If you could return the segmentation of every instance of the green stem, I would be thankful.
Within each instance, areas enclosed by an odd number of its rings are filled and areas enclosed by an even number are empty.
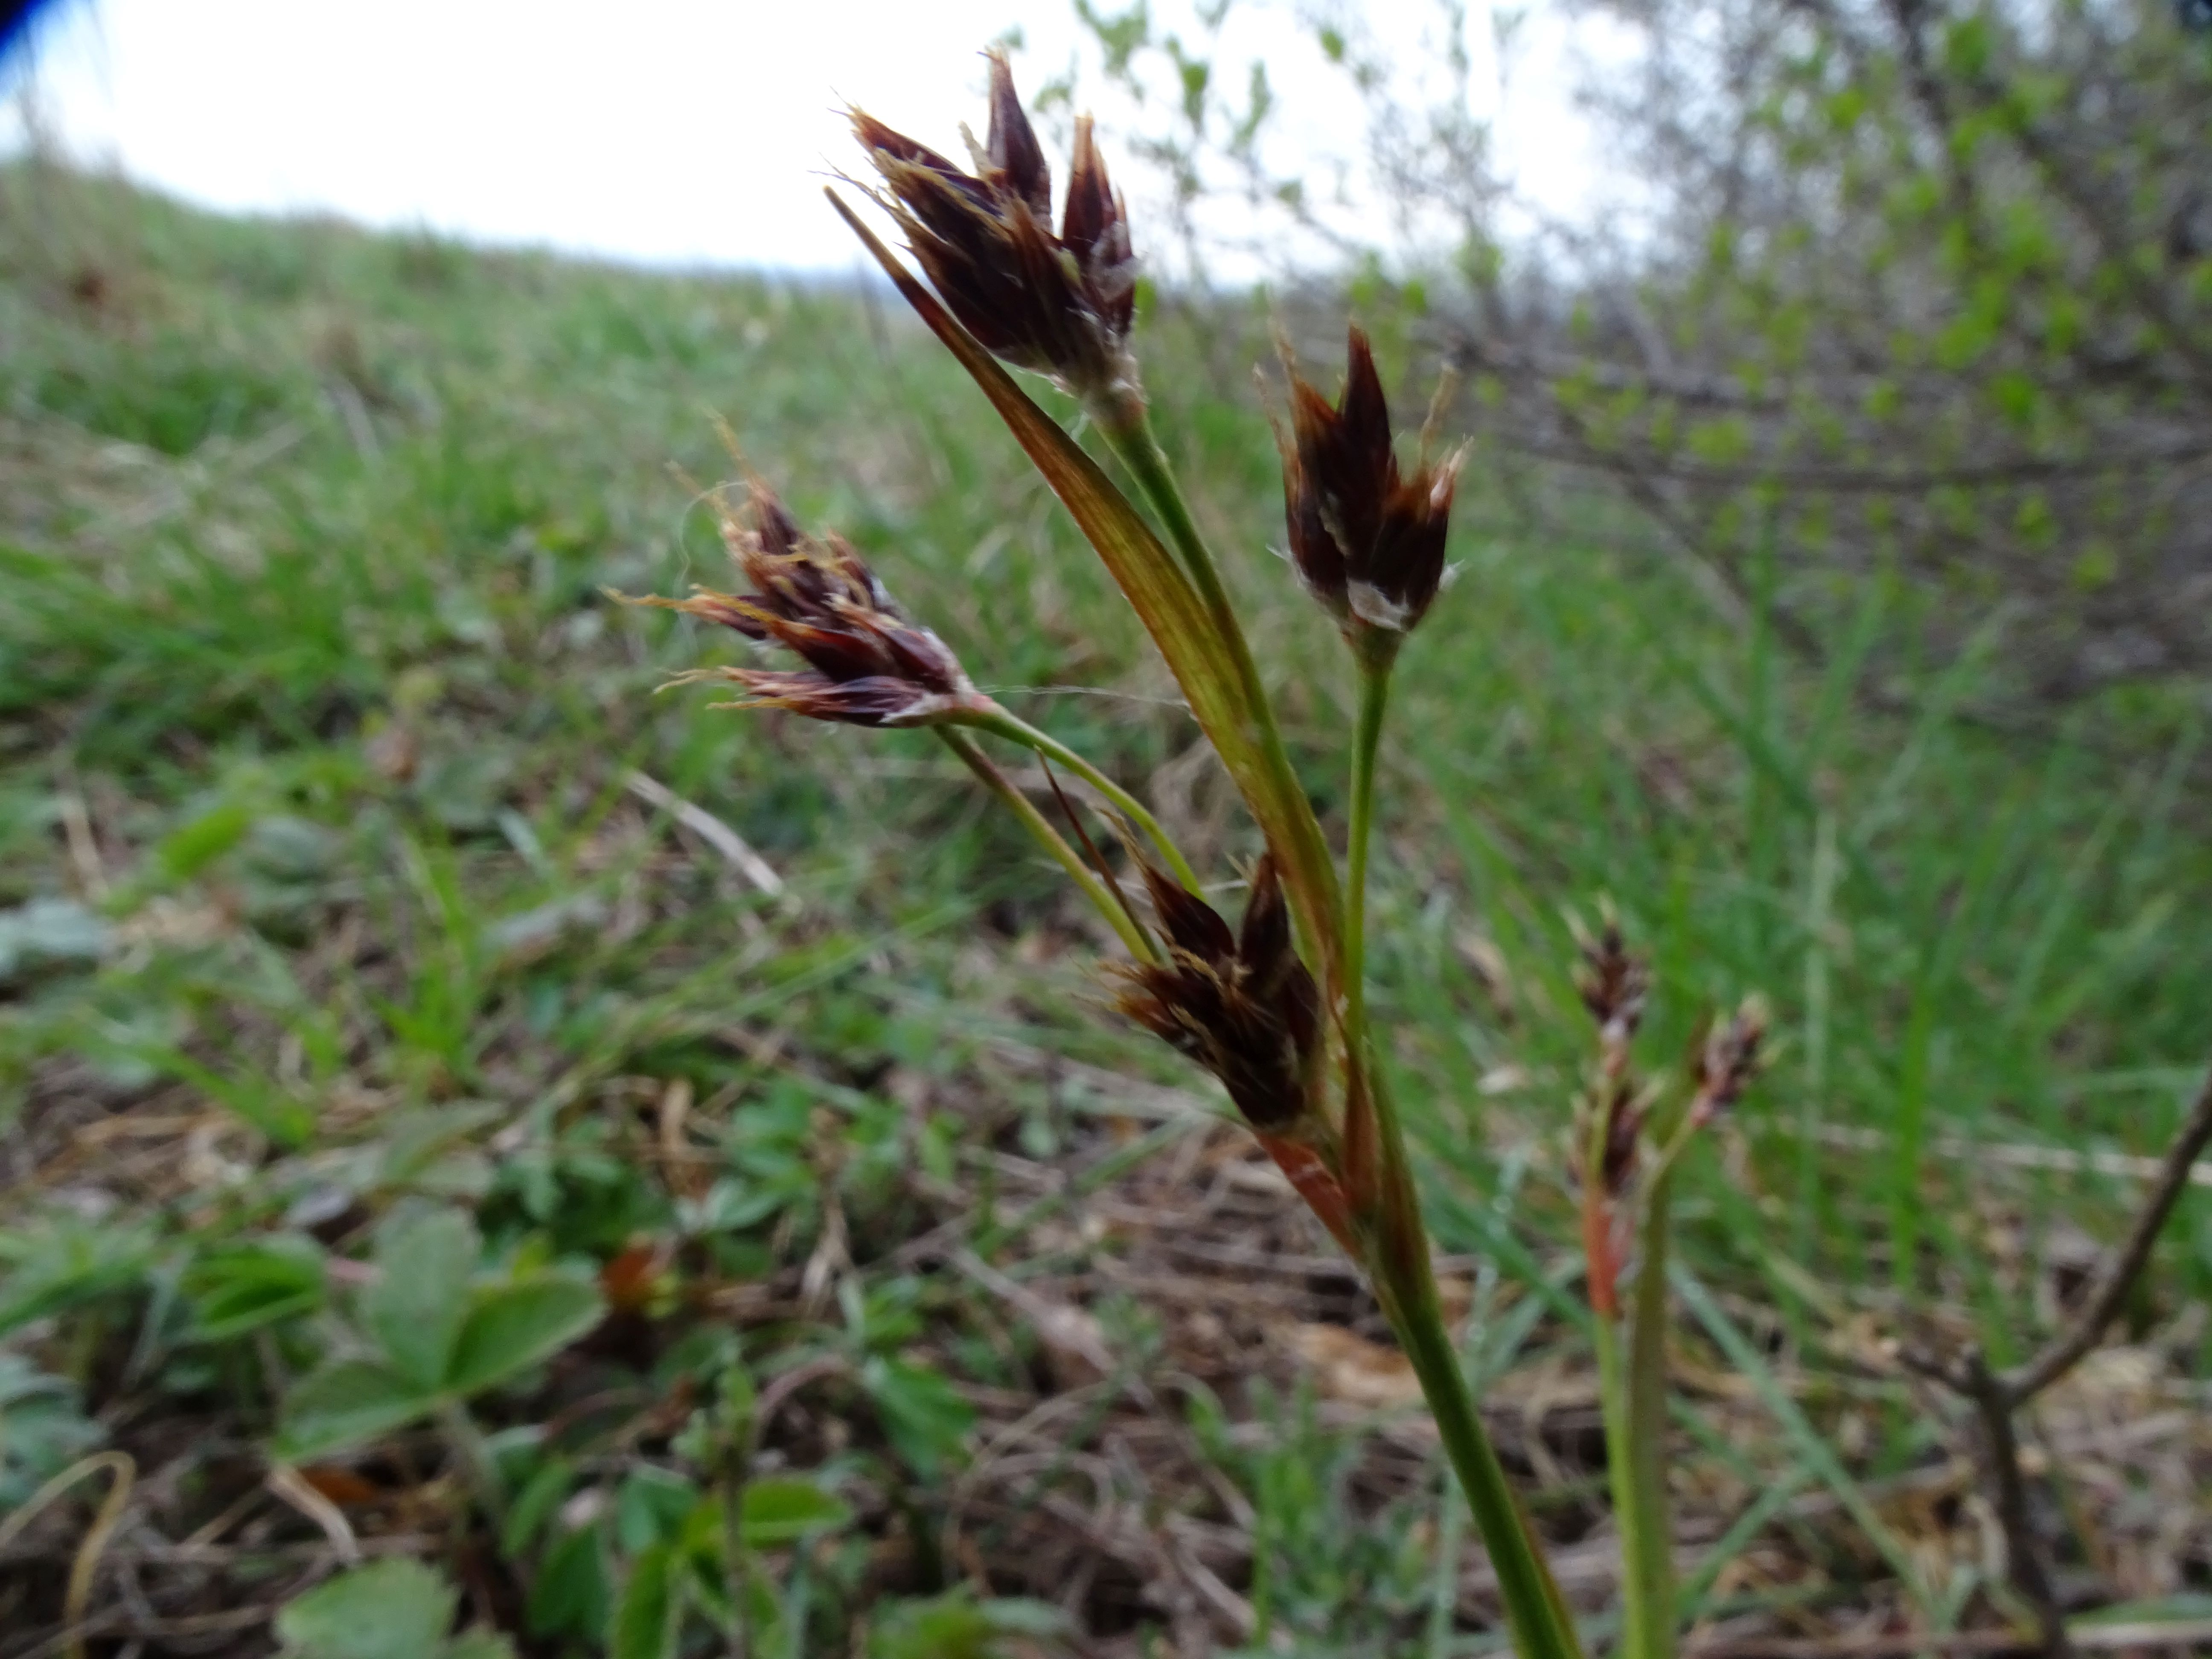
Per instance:
[[[1340,902],[1334,865],[1309,799],[1291,763],[1262,680],[1217,568],[1154,435],[1139,397],[1096,404],[1091,410],[1104,436],[1154,510],[1188,574],[1235,673],[1277,810],[1273,817],[1297,844],[1275,848],[1277,858],[1297,862],[1304,878],[1291,881],[1291,892],[1319,894],[1333,910]],[[1335,914],[1302,918],[1321,959],[1323,979],[1333,993],[1340,989],[1343,969]]]
[[[1077,751],[995,704],[990,710],[964,721],[974,729],[989,732],[1028,748],[1074,773],[1137,825],[1153,843],[1177,878],[1189,891],[1200,892],[1201,884],[1182,853],[1153,815],[1135,798]]]
[[[1664,1450],[1668,1423],[1665,1344],[1667,1321],[1667,1265],[1671,1217],[1672,1170],[1657,1171],[1646,1185],[1636,1279],[1631,1307],[1625,1419],[1627,1461],[1638,1520],[1633,1554],[1624,1531],[1624,1584],[1631,1630],[1642,1629],[1641,1659],[1673,1659],[1675,1650],[1676,1590]]]
[[[1638,1566],[1643,1557],[1641,1534],[1642,1509],[1635,1490],[1630,1390],[1621,1352],[1620,1322],[1594,1310],[1593,1339],[1597,1361],[1607,1471],[1622,1564],[1622,1636],[1618,1659],[1646,1659],[1648,1609],[1639,1591]]]
[[[1385,1308],[1424,1390],[1448,1456],[1468,1503],[1498,1577],[1516,1653],[1523,1659],[1581,1659],[1581,1650],[1569,1613],[1485,1429],[1448,1334],[1425,1253],[1413,1270],[1395,1276],[1410,1282],[1377,1285]]]
[[[1070,876],[1139,961],[1157,960],[1158,953],[1152,940],[1139,929],[1124,904],[1109,894],[1098,878],[1042,814],[964,733],[946,726],[933,728],[985,787],[1006,805]]]
[[[1357,1054],[1368,1053],[1364,962],[1367,878],[1380,737],[1387,709],[1391,671],[1395,653],[1395,640],[1377,650],[1359,652],[1359,701],[1353,745],[1346,880],[1345,979],[1346,1042]]]

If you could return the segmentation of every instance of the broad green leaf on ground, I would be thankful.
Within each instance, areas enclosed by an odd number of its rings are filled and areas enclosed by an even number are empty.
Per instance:
[[[531,1474],[509,1505],[501,1526],[501,1547],[505,1555],[519,1557],[526,1551],[568,1492],[576,1474],[574,1463],[567,1457],[548,1456]]]
[[[532,1636],[549,1637],[564,1635],[595,1640],[605,1632],[613,1598],[602,1527],[586,1526],[560,1535],[547,1549],[531,1589],[526,1616],[526,1629]]]
[[[636,1556],[610,1624],[607,1640],[610,1659],[669,1659],[675,1652],[679,1606],[674,1549],[665,1544],[650,1547]]]
[[[740,1524],[743,1542],[751,1548],[767,1548],[789,1544],[814,1534],[842,1528],[852,1518],[851,1506],[809,1480],[793,1476],[757,1479],[745,1486],[741,1499]]]
[[[398,1211],[385,1225],[377,1239],[376,1262],[380,1276],[362,1297],[362,1316],[398,1372],[426,1392],[434,1390],[447,1374],[468,1310],[470,1279],[477,1262],[480,1242],[471,1220],[455,1209]]]
[[[284,1401],[283,1425],[274,1446],[279,1457],[294,1462],[326,1455],[372,1438],[429,1413],[438,1403],[437,1396],[383,1365],[363,1360],[343,1360],[312,1375],[294,1388]]]
[[[64,1378],[46,1375],[19,1355],[0,1352],[0,1515],[26,1502],[40,1485],[106,1437],[104,1430],[81,1413],[75,1386]]]
[[[35,899],[18,908],[0,912],[0,985],[40,969],[93,962],[105,952],[112,933],[106,921],[74,900],[50,897]]]
[[[360,1567],[331,1580],[292,1601],[277,1615],[277,1634],[297,1659],[424,1659],[441,1651],[458,1601],[453,1590],[431,1569],[415,1560],[394,1558]]]
[[[999,1639],[1005,1637],[1052,1638],[1067,1633],[1066,1616],[1051,1604],[1024,1599],[976,1601],[963,1588],[933,1598],[900,1602],[885,1607],[870,1634],[869,1659],[994,1659],[1010,1651]]]
[[[677,1537],[699,1498],[697,1486],[684,1475],[647,1463],[632,1470],[623,1482],[616,1504],[616,1538],[623,1551],[635,1553]]]
[[[861,1380],[880,1416],[885,1433],[902,1458],[920,1473],[930,1476],[946,1461],[957,1457],[974,1422],[975,1412],[939,1372],[910,1362],[878,1356],[870,1359],[861,1371]]]
[[[578,1279],[547,1278],[492,1289],[481,1293],[459,1328],[445,1376],[446,1391],[463,1398],[499,1383],[548,1357],[593,1327],[604,1313],[604,1303],[596,1287]]]

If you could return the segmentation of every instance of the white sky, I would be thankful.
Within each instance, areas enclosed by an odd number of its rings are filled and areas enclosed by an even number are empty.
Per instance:
[[[232,211],[333,211],[368,225],[429,228],[483,241],[537,244],[648,263],[851,270],[854,246],[819,197],[824,173],[854,155],[836,109],[845,98],[960,159],[959,122],[981,126],[980,46],[1018,27],[1024,40],[1014,62],[1025,93],[1080,61],[1086,103],[1103,98],[1071,0],[635,0],[621,8],[545,0],[65,0],[43,17],[33,50],[0,67],[0,87],[33,87],[40,118],[68,153],[204,204]],[[1287,160],[1361,153],[1363,117],[1291,0],[1239,0],[1223,39],[1233,62],[1265,57],[1282,107]],[[1516,145],[1554,200],[1587,174],[1559,96],[1537,98]],[[1435,0],[1369,0],[1356,15],[1416,66],[1434,53]],[[0,150],[21,144],[21,97],[0,118]],[[1155,0],[1155,20],[1190,28],[1189,0]],[[1469,33],[1486,50],[1488,15],[1476,0]],[[1145,180],[1117,167],[1141,208]],[[1242,66],[1224,80],[1242,91]]]

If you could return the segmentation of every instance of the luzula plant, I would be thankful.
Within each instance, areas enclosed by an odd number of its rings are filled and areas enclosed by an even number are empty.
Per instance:
[[[1288,758],[1267,694],[1210,550],[1153,436],[1131,337],[1136,273],[1125,211],[1083,121],[1056,232],[1048,167],[1002,56],[992,55],[989,128],[969,172],[862,112],[851,123],[881,183],[864,189],[893,219],[929,282],[921,283],[835,192],[829,198],[915,310],[965,368],[1080,527],[1139,617],[1265,840],[1237,925],[1213,908],[1193,866],[1140,803],[1075,753],[982,696],[937,635],[905,616],[848,545],[805,535],[764,484],[751,485],[749,523],[723,509],[721,531],[750,591],[656,601],[791,652],[803,670],[705,669],[686,678],[734,681],[750,706],[867,726],[926,726],[936,732],[1066,871],[1127,948],[1117,1006],[1216,1076],[1254,1134],[1368,1279],[1417,1374],[1496,1570],[1516,1646],[1528,1659],[1571,1659],[1581,1650],[1568,1611],[1485,1431],[1442,1316],[1408,1152],[1369,1024],[1364,990],[1365,887],[1379,748],[1394,659],[1439,593],[1458,458],[1401,459],[1369,343],[1353,329],[1343,388],[1333,401],[1291,370],[1282,449],[1289,552],[1298,577],[1347,641],[1358,681],[1348,840],[1342,875]],[[1610,1343],[1624,1244],[1620,1236],[1644,1103],[1626,1075],[1626,1047],[1641,994],[1614,938],[1590,999],[1610,1034],[1590,1141],[1591,1292]],[[1078,823],[1080,854],[988,757],[982,738],[1016,744],[1087,781],[1117,816],[1147,902],[1134,902]],[[1638,1515],[1622,1512],[1632,1652],[1670,1646],[1671,1582],[1635,1568],[1655,1536],[1663,1566],[1664,1515],[1637,1533],[1637,1516],[1661,1498],[1655,1479],[1640,1483]],[[1048,377],[1079,401],[1152,520],[1023,390],[1000,363]],[[1614,1462],[1656,1476],[1663,1413],[1640,1395],[1622,1408]],[[1753,1030],[1717,1050],[1711,1086],[1679,1115],[1684,1134],[1741,1085],[1757,1039]],[[1656,1322],[1632,1335],[1647,1391],[1658,1386]],[[1664,1226],[1662,1152],[1646,1212]],[[1635,1279],[1638,1298],[1659,1295],[1653,1254]]]
[[[1638,1077],[1631,1055],[1650,987],[1647,966],[1629,952],[1617,922],[1608,915],[1596,937],[1584,939],[1577,988],[1596,1028],[1596,1061],[1578,1109],[1577,1139],[1586,1289],[1593,1320],[1610,1485],[1622,1559],[1622,1654],[1636,1659],[1668,1659],[1674,1650],[1673,1543],[1662,1456],[1667,1422],[1665,1358],[1667,1251],[1673,1167],[1691,1139],[1740,1098],[1759,1066],[1766,1024],[1763,1006],[1750,999],[1729,1018],[1701,1031],[1688,1059],[1686,1093]],[[1624,1306],[1621,1281],[1632,1260],[1636,1271]]]

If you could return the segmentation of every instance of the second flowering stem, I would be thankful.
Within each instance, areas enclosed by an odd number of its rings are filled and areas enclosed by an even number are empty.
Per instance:
[[[1176,843],[1141,802],[1077,751],[1000,707],[994,706],[967,722],[973,729],[988,732],[1032,750],[1041,757],[1064,767],[1093,788],[1150,840],[1180,881],[1192,891],[1201,890],[1201,884]]]
[[[1155,943],[1140,929],[1124,903],[1110,894],[1078,853],[1066,842],[1046,817],[963,732],[947,726],[938,726],[939,737],[980,781],[1023,824],[1078,885],[1138,961],[1150,961],[1158,956]]]

